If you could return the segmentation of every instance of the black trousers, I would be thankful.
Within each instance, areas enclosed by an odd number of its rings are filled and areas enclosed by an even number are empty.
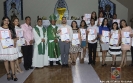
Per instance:
[[[133,65],[133,46],[131,46],[131,51],[132,63]]]
[[[30,45],[26,46],[22,46],[22,49],[24,61],[24,68],[26,69],[30,68],[32,64],[33,50],[33,45]]]
[[[97,43],[92,44],[94,43],[88,43],[89,56],[89,63],[95,63],[96,56],[97,44]],[[92,57],[92,52],[93,54],[93,60]]]

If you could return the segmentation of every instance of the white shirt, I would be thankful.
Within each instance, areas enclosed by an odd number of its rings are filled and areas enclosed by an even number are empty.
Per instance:
[[[58,27],[57,31],[60,30],[62,29],[60,28],[67,28],[69,31],[70,42],[72,40],[73,34],[72,27],[68,25],[62,26],[64,25],[62,25]],[[59,34],[58,33],[59,39],[61,34],[60,33]]]
[[[88,32],[90,28],[91,29],[95,29],[97,33],[99,33],[99,29],[98,26],[94,25],[92,26],[90,25],[87,29]],[[89,41],[87,42],[91,43],[92,43],[92,44],[97,42],[97,40],[93,41],[95,42]],[[96,36],[97,38],[97,35]]]

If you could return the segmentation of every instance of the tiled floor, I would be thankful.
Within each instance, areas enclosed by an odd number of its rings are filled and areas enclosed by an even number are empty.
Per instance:
[[[72,76],[71,67],[67,68],[63,68],[60,66],[54,66],[52,67],[45,67],[41,69],[35,69],[33,72],[27,79],[24,83],[73,83]],[[105,67],[101,67],[100,61],[99,63],[98,61],[94,67],[93,65],[93,67],[101,80],[104,81],[111,81],[111,65],[110,67],[111,62],[107,62],[108,65]],[[122,68],[121,76],[121,80],[126,81],[126,82],[120,82],[123,83],[133,83],[133,72],[133,67],[125,66],[127,67]],[[6,74],[5,68],[4,67],[3,62],[0,62],[0,77],[4,75],[5,74]],[[119,82],[109,82],[112,83],[121,83]],[[120,62],[117,62],[118,65],[116,66],[119,66]],[[132,82],[127,82],[128,81],[132,81]]]

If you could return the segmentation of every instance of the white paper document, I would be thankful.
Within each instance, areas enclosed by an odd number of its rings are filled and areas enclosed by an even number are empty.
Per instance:
[[[16,33],[17,33],[17,37],[22,38],[23,38],[23,30],[17,30]]]
[[[76,33],[74,34],[73,35],[73,39],[78,39],[78,34]]]
[[[131,38],[122,38],[122,44],[130,44],[131,40],[130,42]]]
[[[104,37],[103,35],[102,40],[104,43],[109,43],[109,37]]]
[[[68,33],[67,28],[61,28],[61,33],[63,34],[67,34]]]
[[[118,43],[118,39],[111,38],[110,41],[110,45],[117,45]]]
[[[13,45],[13,40],[9,39],[1,39],[1,43],[3,48],[6,48],[13,47],[14,43]]]
[[[86,41],[86,29],[80,29],[81,35],[81,37],[82,41]]]
[[[95,39],[96,37],[96,35],[88,35],[88,40],[90,41]]]
[[[103,32],[102,36],[107,37],[109,36],[109,31],[103,31]]]
[[[118,34],[117,33],[113,33],[111,37],[115,39],[118,39]]]
[[[95,29],[89,29],[89,33],[90,35],[94,35],[95,33]]]
[[[61,41],[65,41],[70,40],[69,34],[65,34],[61,35]]]
[[[72,41],[72,45],[79,45],[80,43],[79,39],[73,39]]]
[[[23,38],[19,38],[19,40],[17,40],[17,46],[24,46],[25,44],[25,39]]]
[[[130,36],[129,35],[130,33],[129,32],[125,32],[123,33],[125,38],[129,38]]]
[[[2,30],[1,32],[0,30],[1,39],[5,39],[10,38],[9,31],[10,30]]]

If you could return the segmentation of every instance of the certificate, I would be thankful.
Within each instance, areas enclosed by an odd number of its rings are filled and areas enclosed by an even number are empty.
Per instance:
[[[102,23],[104,18],[99,18],[99,19],[100,27]]]
[[[102,36],[108,37],[109,35],[109,31],[102,31]]]
[[[17,37],[22,38],[23,38],[23,30],[17,30],[16,33],[17,33]]]
[[[130,44],[130,42],[131,38],[122,38],[122,44]]]
[[[19,38],[19,40],[17,40],[17,46],[24,46],[25,44],[25,39],[23,38]]]
[[[76,33],[74,34],[73,35],[73,39],[78,39],[78,34]]]
[[[1,42],[3,49],[6,48],[13,47],[13,45],[14,45],[12,40],[10,39],[1,39]]]
[[[130,37],[129,34],[131,33],[127,32],[124,32],[123,34],[125,38],[129,38]]]
[[[79,39],[73,39],[72,41],[72,45],[79,45],[80,43]]]
[[[89,29],[89,34],[91,35],[95,34],[95,29]]]
[[[65,34],[61,35],[61,41],[65,41],[70,40],[69,34]]]
[[[88,35],[88,40],[90,41],[95,39],[96,37],[96,35]]]
[[[61,33],[64,34],[68,33],[68,29],[66,28],[61,28]]]
[[[118,39],[111,38],[110,41],[110,45],[117,45],[118,43]]]
[[[117,33],[113,33],[111,37],[114,39],[118,39],[118,34]]]
[[[80,29],[81,35],[81,37],[82,41],[86,41],[86,29]]]
[[[103,42],[105,43],[109,43],[109,37],[107,37],[103,36],[102,39]]]
[[[9,30],[1,30],[0,33],[1,39],[5,39],[10,38],[10,34]]]

